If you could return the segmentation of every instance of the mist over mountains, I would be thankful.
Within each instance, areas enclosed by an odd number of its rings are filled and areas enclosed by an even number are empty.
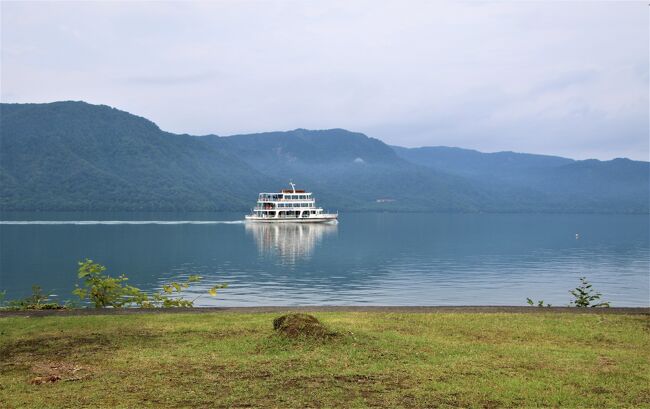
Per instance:
[[[358,211],[519,212],[568,212],[649,213],[650,163],[626,159],[578,161],[560,157],[509,152],[485,153],[465,149],[445,147],[406,148],[388,145],[377,139],[341,129],[288,131],[221,137],[214,135],[197,136],[172,134],[161,130],[151,121],[110,107],[79,102],[58,102],[46,104],[0,104],[0,210],[61,210],[214,211],[223,210],[246,211],[254,205],[258,192],[273,191],[286,187],[289,180],[315,193],[321,204],[331,210]]]

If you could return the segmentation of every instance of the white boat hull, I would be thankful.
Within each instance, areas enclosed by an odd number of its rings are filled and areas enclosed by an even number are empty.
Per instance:
[[[262,217],[251,215],[246,215],[245,218],[246,222],[265,223],[336,223],[338,215],[336,214],[322,214],[311,217]]]

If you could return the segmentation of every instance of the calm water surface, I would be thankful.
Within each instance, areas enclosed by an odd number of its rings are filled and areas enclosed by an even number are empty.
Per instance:
[[[8,300],[28,295],[32,284],[38,284],[63,299],[73,299],[71,291],[76,281],[76,261],[87,257],[106,265],[111,274],[127,273],[131,284],[147,290],[157,290],[163,283],[193,274],[203,275],[203,281],[186,293],[187,297],[199,296],[215,283],[225,282],[230,285],[215,298],[205,295],[195,301],[198,306],[302,305],[524,305],[527,297],[542,299],[554,305],[567,305],[570,299],[568,290],[578,285],[578,277],[585,275],[613,306],[650,306],[650,248],[648,215],[451,215],[433,214],[351,213],[342,215],[338,225],[254,225],[241,223],[242,214],[26,213],[1,214],[0,231],[0,290],[6,290]]]

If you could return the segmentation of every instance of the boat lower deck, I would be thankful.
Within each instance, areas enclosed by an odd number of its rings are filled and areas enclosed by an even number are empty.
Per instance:
[[[246,222],[265,223],[337,223],[337,215],[320,215],[316,217],[268,217],[246,216]]]

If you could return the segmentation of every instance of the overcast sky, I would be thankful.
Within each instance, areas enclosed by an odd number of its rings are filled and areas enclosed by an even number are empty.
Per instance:
[[[113,106],[153,120],[164,130],[180,133],[224,135],[299,128],[347,128],[401,146],[458,146],[490,152],[504,150],[562,155],[580,159],[626,157],[649,160],[649,19],[647,2],[515,2],[347,1],[201,2],[1,2],[2,44],[1,102],[41,102],[79,100]]]

